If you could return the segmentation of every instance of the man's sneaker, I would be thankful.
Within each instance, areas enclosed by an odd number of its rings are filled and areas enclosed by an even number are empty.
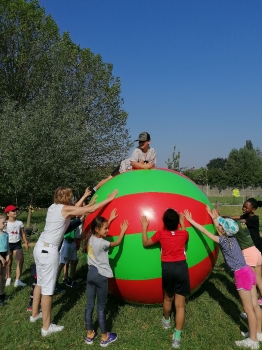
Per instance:
[[[162,325],[164,329],[168,329],[171,327],[170,320],[170,316],[168,320],[165,319],[163,315],[161,322],[162,320]]]
[[[32,312],[32,307],[30,306],[28,306],[27,309],[28,312]]]
[[[250,333],[248,332],[240,332],[242,333],[240,334],[246,338],[248,338]],[[257,337],[258,341],[262,341],[262,333],[257,333]]]
[[[23,283],[20,279],[16,279],[18,280],[15,280],[14,285],[14,287],[25,287],[26,285],[26,283]]]
[[[259,343],[258,341],[254,341],[249,338],[247,338],[241,341],[235,341],[236,346],[237,346],[245,348],[255,349],[259,349]]]
[[[94,336],[92,338],[87,336],[85,341],[87,345],[92,345],[94,340],[97,338],[98,333],[96,331],[92,331],[94,332]]]
[[[247,314],[245,312],[241,312],[240,315],[241,319],[246,320],[247,320]]]
[[[172,347],[175,348],[179,348],[180,346],[180,340],[176,339],[173,338],[172,341]]]
[[[258,305],[261,306],[262,306],[262,298],[259,298],[258,301]]]
[[[6,281],[5,286],[10,286],[11,284],[11,278],[7,278]]]
[[[100,346],[102,347],[106,347],[111,343],[117,340],[117,336],[118,337],[116,333],[112,333],[108,332],[108,336],[107,340],[101,340],[100,342]]]
[[[64,326],[62,326],[56,325],[51,323],[48,329],[47,330],[41,329],[41,335],[44,337],[52,334],[55,333],[62,331],[64,328]]]
[[[30,317],[30,322],[32,323],[36,321],[37,321],[37,320],[42,318],[42,312],[38,312],[40,313],[36,316],[35,317],[31,316]]]

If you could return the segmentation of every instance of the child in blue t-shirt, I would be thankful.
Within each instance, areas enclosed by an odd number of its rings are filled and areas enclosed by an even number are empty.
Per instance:
[[[5,295],[6,272],[6,266],[9,259],[9,255],[10,251],[9,248],[9,244],[8,233],[4,231],[4,230],[6,226],[6,219],[5,215],[1,214],[0,217],[0,306],[4,305],[6,296]]]

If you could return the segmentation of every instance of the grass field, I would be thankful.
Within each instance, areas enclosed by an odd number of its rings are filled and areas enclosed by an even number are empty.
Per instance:
[[[89,346],[84,343],[85,337],[84,314],[86,299],[85,283],[77,290],[68,289],[62,294],[54,296],[52,314],[54,323],[64,325],[65,329],[60,333],[42,339],[40,332],[42,322],[29,323],[29,314],[26,310],[29,298],[31,279],[30,273],[33,262],[32,252],[34,247],[30,247],[29,252],[25,252],[25,260],[24,271],[21,279],[29,285],[23,289],[16,289],[12,286],[6,288],[6,293],[12,297],[6,306],[0,308],[0,332],[1,350],[12,349],[85,349]],[[240,319],[241,305],[233,281],[232,276],[227,270],[220,254],[216,265],[208,280],[204,284],[198,292],[188,299],[186,319],[182,340],[181,349],[190,350],[222,350],[237,349],[233,341],[242,339],[239,330],[247,330],[247,324]],[[143,305],[132,305],[109,296],[107,304],[107,321],[109,329],[118,333],[119,339],[109,347],[118,350],[162,350],[171,349],[171,341],[172,331],[162,329],[161,322],[162,311],[160,305],[151,306]],[[79,253],[78,275],[86,279],[86,260],[84,254]],[[241,213],[241,207],[225,207],[221,206],[221,214],[235,215]],[[32,222],[38,221],[39,227],[43,227],[44,213],[34,212]],[[96,312],[94,312],[94,328],[98,327]],[[97,339],[92,349],[101,348]],[[19,218],[25,222],[25,217],[23,213]],[[262,221],[261,209],[257,211]]]

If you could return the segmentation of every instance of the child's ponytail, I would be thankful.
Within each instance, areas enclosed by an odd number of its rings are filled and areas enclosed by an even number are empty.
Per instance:
[[[108,221],[108,220],[101,216],[96,216],[91,223],[90,227],[90,231],[86,234],[84,241],[84,243],[82,251],[83,253],[87,253],[88,249],[88,245],[91,235],[96,233],[96,229],[100,229],[103,225],[104,223]]]
[[[85,236],[84,240],[82,241],[84,242],[83,245],[82,252],[86,254],[87,253],[89,240],[92,234],[91,229]]]

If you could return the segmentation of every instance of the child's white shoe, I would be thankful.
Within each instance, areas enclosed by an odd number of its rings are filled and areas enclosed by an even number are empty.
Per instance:
[[[23,283],[20,279],[16,279],[18,280],[15,280],[14,285],[14,287],[25,287],[26,285],[26,283]]]
[[[30,316],[30,322],[32,322],[32,323],[36,321],[37,321],[37,320],[42,318],[42,312],[38,312],[40,313],[34,317],[32,316]]]
[[[245,337],[246,338],[250,337],[249,336],[249,332],[241,332],[241,335]],[[257,333],[257,337],[258,341],[262,341],[262,333]]]
[[[10,286],[11,284],[11,278],[7,278],[6,281],[5,286]]]
[[[236,346],[237,346],[245,348],[255,349],[259,349],[259,343],[258,341],[254,341],[249,338],[247,338],[241,341],[235,341]]]

